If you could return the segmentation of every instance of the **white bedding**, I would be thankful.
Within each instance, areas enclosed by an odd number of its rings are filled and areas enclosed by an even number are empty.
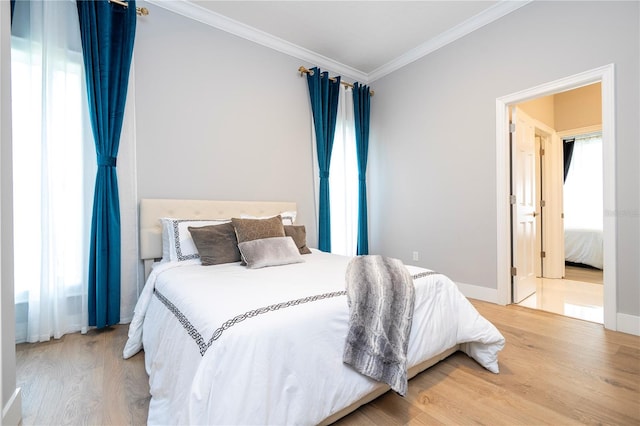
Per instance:
[[[569,228],[564,230],[565,242],[565,260],[571,262],[589,265],[599,269],[603,269],[603,231],[596,229],[573,229]]]
[[[206,344],[217,329],[226,321],[246,312],[277,303],[344,290],[344,275],[349,258],[315,251],[304,257],[305,263],[251,270],[237,263],[202,267],[198,261],[162,263],[153,269],[138,302],[123,355],[126,359],[144,347],[151,395],[148,424],[316,424],[369,393],[378,384],[341,363],[349,316],[346,296],[342,295],[283,308],[248,318],[229,327],[207,349]],[[463,350],[490,371],[498,373],[497,354],[504,346],[504,338],[492,324],[482,317],[447,277],[437,274],[416,279],[416,303],[409,345],[408,364],[413,366],[460,343]],[[154,289],[171,302],[174,308],[170,309],[154,293]],[[411,275],[427,270],[407,266]],[[196,344],[198,335],[202,337],[201,345]]]

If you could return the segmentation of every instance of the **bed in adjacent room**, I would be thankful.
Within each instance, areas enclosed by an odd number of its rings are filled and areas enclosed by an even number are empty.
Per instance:
[[[603,269],[603,229],[565,228],[564,232],[565,250],[565,261],[575,264],[587,265],[599,269]]]
[[[138,302],[123,355],[126,359],[144,348],[151,395],[148,424],[329,424],[389,390],[390,386],[362,374],[343,362],[345,342],[350,332],[350,311],[345,288],[345,275],[353,258],[324,253],[306,246],[304,226],[296,223],[296,203],[266,202],[235,202],[192,200],[142,200],[140,207],[140,250],[149,276]],[[504,338],[494,326],[482,317],[446,276],[426,269],[407,265],[405,271],[415,292],[406,356],[406,377],[411,377],[460,349],[489,370],[498,374],[498,353],[504,345]]]

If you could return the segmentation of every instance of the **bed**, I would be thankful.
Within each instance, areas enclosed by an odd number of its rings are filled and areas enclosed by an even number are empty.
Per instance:
[[[344,292],[345,271],[351,259],[310,249],[301,262],[254,269],[237,262],[205,266],[196,258],[175,261],[155,262],[166,255],[161,218],[218,219],[241,217],[264,218],[293,212],[291,222],[295,221],[296,204],[287,202],[245,202],[145,199],[140,202],[140,253],[149,277],[136,306],[123,356],[127,358],[144,349],[151,396],[148,424],[329,424],[388,391],[389,386],[364,376],[341,361],[348,328],[349,309]],[[408,377],[412,377],[460,349],[493,373],[498,373],[497,355],[504,345],[504,338],[492,324],[482,317],[446,276],[418,267],[406,265],[415,286],[415,305],[407,352]]]
[[[600,229],[584,229],[566,228],[564,232],[565,244],[565,260],[572,263],[587,265],[599,269],[603,269],[603,231]]]

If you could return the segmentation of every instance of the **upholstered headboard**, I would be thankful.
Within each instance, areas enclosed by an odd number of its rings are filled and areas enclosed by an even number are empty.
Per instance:
[[[295,202],[247,201],[186,200],[180,199],[140,199],[140,256],[143,261],[162,258],[162,226],[159,218],[166,217],[193,219],[225,219],[233,217],[239,217],[244,214],[258,217],[276,215],[285,211],[296,211],[297,207]]]

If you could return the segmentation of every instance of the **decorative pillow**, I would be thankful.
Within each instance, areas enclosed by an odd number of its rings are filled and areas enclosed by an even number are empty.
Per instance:
[[[203,266],[214,265],[228,263],[239,262],[241,259],[234,227],[231,223],[224,223],[224,224],[195,227],[189,226],[188,228],[196,247]]]
[[[300,254],[310,254],[311,252],[306,243],[306,229],[304,225],[284,225],[285,235],[291,237],[294,241],[298,249]]]
[[[165,260],[164,255],[168,253],[168,260],[173,261],[182,261],[200,258],[199,254],[188,229],[189,226],[196,227],[221,224],[230,222],[230,220],[215,220],[193,219],[161,218],[163,226],[163,260]],[[166,241],[168,249],[164,247]]]
[[[284,227],[280,215],[269,218],[263,219],[231,218],[231,221],[235,229],[238,243],[253,240],[274,237],[285,237]]]
[[[293,225],[295,221],[297,215],[297,211],[285,211],[279,214],[282,219],[283,225]],[[240,218],[253,219],[266,219],[274,217],[276,215],[272,216],[258,217],[245,214],[241,214]]]
[[[238,247],[241,253],[242,257],[248,268],[253,269],[304,262],[295,243],[291,237],[272,237],[267,238],[252,240],[239,243]]]

